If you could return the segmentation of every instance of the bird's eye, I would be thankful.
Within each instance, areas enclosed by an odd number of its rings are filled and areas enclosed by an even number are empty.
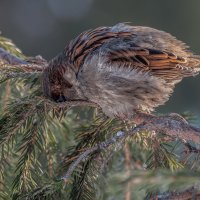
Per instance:
[[[67,101],[67,98],[63,95],[61,94],[57,100],[55,101],[59,102],[63,102]]]
[[[68,82],[69,81],[64,80],[62,83],[62,86],[65,88],[72,88],[73,85]]]

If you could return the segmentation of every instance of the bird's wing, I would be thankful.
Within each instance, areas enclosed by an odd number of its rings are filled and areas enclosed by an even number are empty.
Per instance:
[[[153,49],[138,47],[126,47],[120,48],[121,47],[113,49],[107,50],[106,56],[107,60],[107,62],[111,65],[118,66],[131,67],[139,70],[148,72],[165,80],[170,82],[173,81],[180,80],[182,77],[194,75],[196,73],[194,69],[193,68],[188,66],[188,62],[187,58],[180,57],[172,53],[164,51]]]
[[[112,27],[100,27],[92,30],[86,31],[81,34],[68,45],[65,50],[65,54],[69,62],[73,65],[75,72],[78,72],[87,57],[92,55],[99,51],[102,51],[108,63],[126,67],[127,66],[147,71],[169,82],[179,80],[186,76],[190,76],[193,75],[200,70],[200,68],[195,67],[200,64],[199,58],[191,58],[192,53],[188,52],[187,47],[179,40],[167,33],[154,29],[146,27],[138,27],[128,26],[124,24],[119,24]]]
[[[133,36],[133,33],[128,31],[124,31],[116,32],[111,31],[109,27],[100,27],[95,29],[86,31],[81,34],[76,38],[70,42],[70,43],[65,49],[65,54],[67,57],[69,62],[74,65],[75,71],[78,71],[87,56],[103,45],[110,41],[114,39],[121,38],[128,38]]]

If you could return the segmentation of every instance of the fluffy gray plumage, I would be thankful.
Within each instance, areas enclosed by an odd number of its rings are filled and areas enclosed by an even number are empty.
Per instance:
[[[75,100],[79,99],[91,101],[97,103],[108,116],[116,116],[122,118],[129,118],[136,110],[151,111],[158,106],[166,102],[173,91],[175,84],[182,80],[183,77],[196,75],[200,70],[200,61],[199,57],[194,55],[188,50],[186,45],[169,34],[158,30],[147,27],[136,27],[123,24],[118,24],[112,27],[102,27],[84,32],[80,35],[67,46],[64,51],[49,63],[49,67],[43,72],[43,82],[45,95],[57,101]]]

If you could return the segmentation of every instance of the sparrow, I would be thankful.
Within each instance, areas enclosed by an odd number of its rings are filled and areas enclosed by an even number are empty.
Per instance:
[[[140,26],[132,26],[125,23],[120,23],[110,27],[101,27],[83,32],[69,43],[64,50],[49,62],[42,75],[42,82],[44,94],[46,97],[57,102],[83,100],[95,103],[100,106],[105,114],[110,117],[118,117],[122,119],[130,118],[134,113],[139,111],[146,112],[152,112],[157,107],[164,104],[169,98],[172,93],[175,86],[178,83],[185,77],[197,75],[200,70],[200,56],[194,55],[184,43],[178,40],[170,34],[153,28]]]

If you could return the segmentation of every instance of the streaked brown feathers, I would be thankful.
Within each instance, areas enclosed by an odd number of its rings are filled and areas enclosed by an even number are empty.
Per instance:
[[[187,50],[187,46],[181,42],[177,40],[172,36],[167,33],[150,28],[146,27],[136,27],[128,26],[124,30],[118,31],[114,31],[109,27],[101,27],[91,30],[86,31],[81,34],[66,47],[65,53],[68,58],[69,62],[73,64],[75,71],[78,72],[87,56],[94,52],[99,48],[107,43],[115,40],[120,42],[124,39],[128,39],[133,41],[130,45],[124,46],[122,49],[120,46],[114,49],[105,50],[105,55],[109,63],[112,64],[112,62],[118,62],[121,67],[122,62],[124,66],[128,65],[138,69],[145,70],[149,70],[152,74],[156,76],[160,76],[166,80],[172,80],[175,78],[181,79],[183,77],[192,75],[196,73],[194,60],[192,65],[194,66],[190,65],[194,59],[191,55],[193,54]],[[147,34],[152,37],[152,40],[155,44],[151,43],[149,46],[150,48],[147,47],[149,38]],[[161,45],[163,41],[159,42],[161,39],[166,41],[164,42],[171,42],[171,48],[169,44]],[[138,41],[138,37],[143,37],[143,41]],[[159,34],[164,37],[160,39],[157,34]],[[157,38],[158,41],[153,41],[157,39],[151,36],[151,34]],[[158,49],[156,47],[156,43],[158,43]],[[159,49],[160,45],[164,48]],[[171,49],[175,47],[175,44],[177,49]],[[199,65],[199,59],[196,59]],[[143,43],[145,47],[141,45]],[[180,50],[180,56],[178,53]]]
[[[87,31],[79,35],[75,40],[71,41],[68,47],[66,47],[65,52],[66,52],[66,56],[68,56],[70,62],[74,64],[74,66],[76,69],[77,70],[80,68],[83,63],[85,59],[91,52],[96,50],[99,47],[110,40],[112,40],[115,38],[124,37],[124,38],[128,37],[133,36],[133,33],[127,32],[111,32],[109,28],[107,27],[101,27],[96,29]]]
[[[148,110],[152,111],[156,107],[163,104],[167,101],[173,90],[176,83],[180,82],[184,77],[193,76],[199,73],[200,69],[200,56],[194,55],[185,44],[166,32],[147,27],[133,26],[121,23],[111,27],[101,27],[83,32],[66,46],[65,50],[50,62],[48,67],[44,70],[43,79],[44,94],[56,101],[61,101],[81,99],[92,101],[100,105],[105,113],[110,116],[129,116],[137,109]]]

